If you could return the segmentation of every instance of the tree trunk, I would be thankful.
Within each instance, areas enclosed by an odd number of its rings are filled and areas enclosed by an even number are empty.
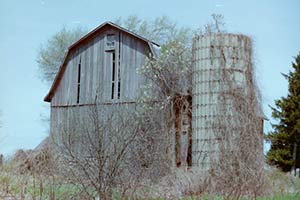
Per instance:
[[[293,155],[294,165],[292,171],[294,171],[294,176],[297,176],[296,171],[296,158],[297,146],[296,141],[293,146]]]

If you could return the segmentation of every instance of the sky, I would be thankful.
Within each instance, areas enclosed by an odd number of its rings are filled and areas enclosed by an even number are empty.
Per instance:
[[[112,1],[94,0],[87,1],[77,0],[28,0],[24,1],[12,0],[0,0],[0,108],[1,114],[0,119],[1,123],[0,134],[0,154],[11,155],[18,149],[31,149],[37,146],[49,133],[49,125],[43,119],[48,118],[50,114],[49,105],[43,99],[50,87],[47,83],[41,81],[36,60],[39,48],[53,35],[64,27],[71,29],[79,25],[91,30],[106,21],[111,21],[119,17],[125,18],[130,15],[136,15],[143,19],[154,19],[161,16],[167,16],[177,22],[179,26],[185,26],[195,29],[201,27],[211,20],[211,14],[216,13],[224,16],[228,32],[247,34],[254,40],[254,58],[258,82],[261,89],[264,113],[270,120],[265,123],[265,132],[271,131],[270,121],[272,123],[271,111],[268,105],[274,105],[274,100],[286,95],[288,84],[281,74],[291,70],[291,63],[296,55],[300,52],[300,0],[188,0],[184,1],[180,0],[119,0]]]

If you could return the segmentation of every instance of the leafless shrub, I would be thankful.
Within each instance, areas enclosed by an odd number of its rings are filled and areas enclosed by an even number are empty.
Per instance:
[[[152,58],[147,61],[145,65],[138,70],[138,72],[144,75],[148,80],[148,85],[146,85],[142,103],[146,106],[151,107],[155,106],[160,107],[161,111],[163,114],[167,128],[166,132],[169,143],[168,152],[169,159],[174,167],[176,161],[177,166],[187,166],[187,155],[182,157],[181,152],[188,152],[190,149],[183,150],[184,146],[188,146],[188,144],[184,145],[181,144],[183,132],[182,121],[184,117],[191,118],[191,81],[192,77],[191,64],[191,50],[189,46],[176,41],[173,41],[162,47],[160,55],[158,58]],[[188,120],[186,129],[188,133],[184,143],[189,143],[191,138],[190,121]]]
[[[82,190],[91,197],[98,195],[101,199],[111,199],[114,188],[121,191],[122,195],[134,192],[134,187],[148,180],[152,181],[159,177],[164,173],[163,166],[168,169],[164,158],[165,146],[165,140],[162,133],[163,127],[160,119],[149,117],[154,110],[147,110],[147,112],[143,112],[144,108],[138,109],[136,104],[129,105],[117,104],[109,105],[98,104],[89,108],[85,107],[76,108],[69,112],[69,116],[66,121],[62,122],[59,133],[53,136],[53,140],[55,144],[56,151],[65,176],[72,183],[80,185]],[[80,112],[80,117],[76,114]]]
[[[7,196],[13,196],[17,199],[28,199],[30,195],[32,199],[43,199],[47,196],[51,196],[49,189],[49,184],[54,184],[53,180],[56,179],[56,173],[52,157],[50,144],[48,139],[45,139],[35,150],[27,150],[25,151],[21,149],[17,151],[11,159],[6,162],[1,173],[1,177],[8,180],[5,182],[6,186],[6,189],[1,191]],[[55,180],[55,184],[59,184],[59,182]]]
[[[17,174],[38,174],[49,175],[53,174],[54,168],[55,170],[54,163],[52,156],[51,147],[50,143],[49,138],[46,138],[37,148],[33,150],[29,150],[25,151],[21,149],[16,152],[11,161],[11,162],[14,167]]]

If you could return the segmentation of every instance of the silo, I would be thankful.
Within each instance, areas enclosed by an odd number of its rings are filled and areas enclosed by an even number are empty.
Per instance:
[[[234,114],[230,106],[233,103],[228,94],[228,97],[225,95],[235,89],[241,89],[247,93],[248,82],[246,74],[251,66],[252,49],[251,44],[251,40],[247,36],[234,34],[219,33],[196,36],[193,40],[193,101],[192,116],[193,142],[192,144],[193,152],[192,156],[193,160],[193,166],[199,166],[202,168],[207,169],[212,161],[212,159],[218,159],[218,144],[220,139],[217,131],[222,128],[218,122],[223,114],[228,115]]]

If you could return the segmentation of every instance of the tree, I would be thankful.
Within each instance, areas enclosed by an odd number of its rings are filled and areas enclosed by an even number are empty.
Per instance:
[[[270,165],[273,165],[279,168],[283,171],[286,172],[290,171],[293,167],[298,168],[300,167],[300,128],[300,62],[300,54],[295,58],[295,62],[292,63],[293,70],[286,74],[281,74],[289,81],[288,92],[287,97],[281,97],[281,99],[275,100],[275,107],[271,107],[272,111],[272,117],[277,120],[278,120],[278,124],[273,124],[271,125],[275,129],[266,136],[267,141],[271,142],[271,148],[267,155],[267,160]]]
[[[42,44],[38,52],[37,59],[37,61],[41,76],[41,79],[49,83],[52,83],[59,68],[62,63],[69,46],[75,42],[88,32],[84,28],[80,27],[73,29],[67,30],[65,27],[57,33],[52,36],[45,44]]]
[[[124,19],[120,17],[114,20],[115,23],[129,30],[157,43],[162,46],[169,43],[174,41],[179,42],[185,45],[191,45],[192,40],[192,30],[187,27],[181,27],[174,21],[168,17],[164,16],[158,17],[153,20],[141,20],[137,15],[132,15]]]

